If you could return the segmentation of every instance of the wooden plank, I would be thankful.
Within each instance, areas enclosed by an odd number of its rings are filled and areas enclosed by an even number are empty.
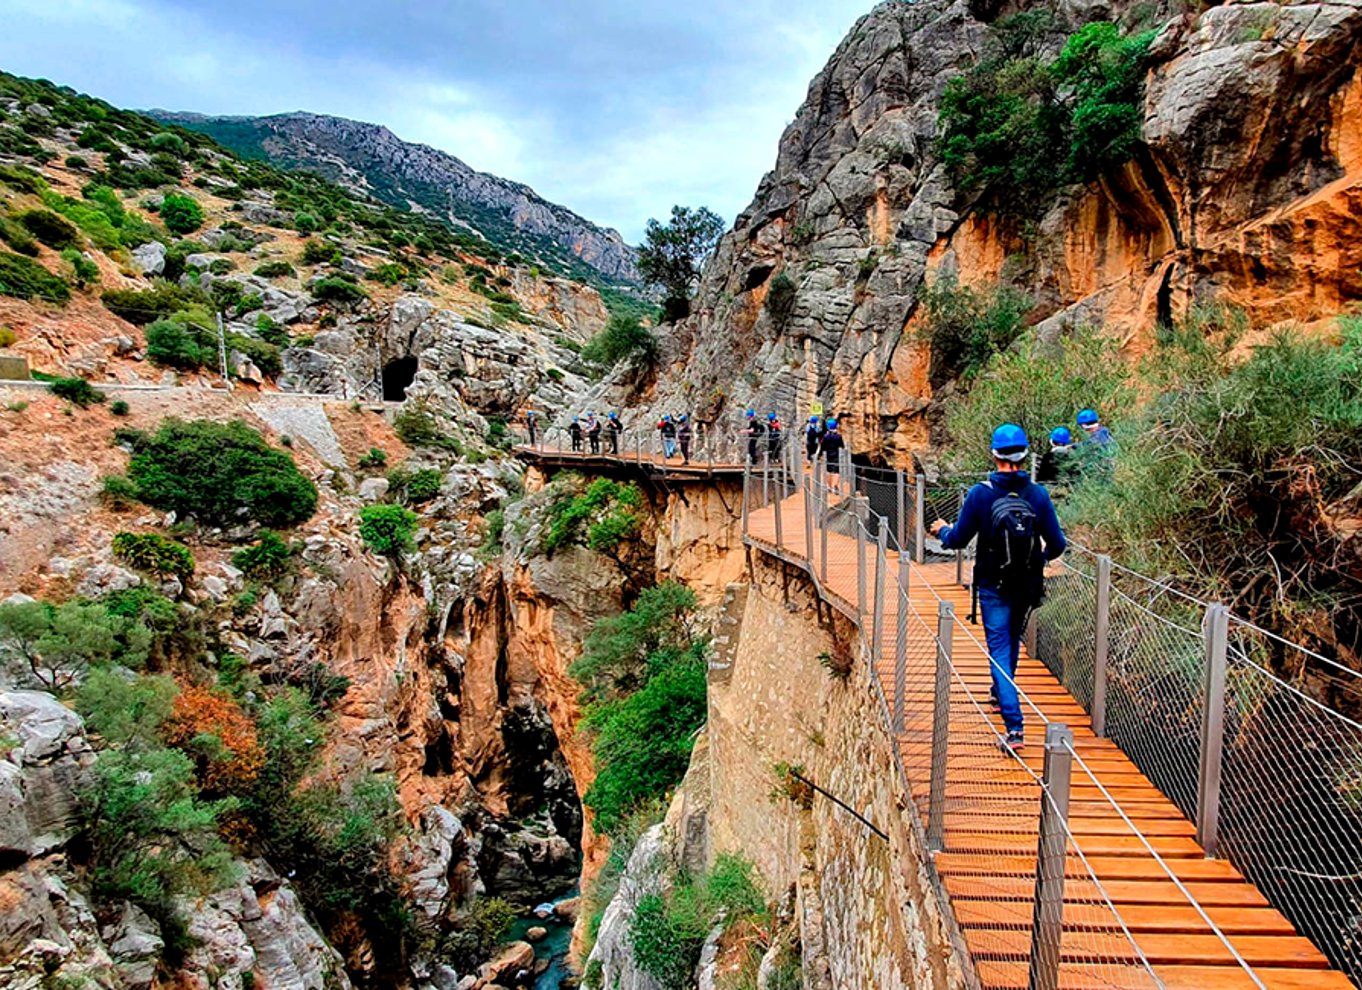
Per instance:
[[[1113,986],[1137,990],[1155,990],[1161,983],[1165,990],[1257,990],[1258,984],[1238,966],[1153,966],[1158,982],[1139,966],[1072,964],[1060,966],[1059,990],[1112,990]],[[1255,969],[1255,974],[1268,990],[1353,990],[1353,985],[1341,973],[1265,967]],[[983,986],[1000,990],[1027,990],[1027,964],[1022,961],[982,961],[978,968]]]
[[[1170,879],[1152,880],[1103,880],[1100,888],[1088,878],[1066,880],[1065,897],[1074,901],[1100,902],[1108,898],[1117,905],[1173,905],[1188,904],[1187,898]],[[978,898],[1011,899],[1029,902],[1034,892],[1034,877],[957,876],[945,876],[943,881],[952,898]],[[1184,882],[1184,886],[1202,907],[1269,907],[1265,897],[1252,885],[1192,881]]]
[[[1139,950],[1150,964],[1189,965],[1237,965],[1230,949],[1222,939],[1208,932],[1208,926],[1200,933],[1179,933],[1145,932],[1138,939]],[[1270,965],[1291,968],[1327,969],[1328,963],[1308,939],[1293,935],[1237,935],[1230,939],[1235,951],[1251,966]],[[1121,931],[1073,930],[1066,926],[1060,950],[1062,960],[1077,962],[1107,960],[1137,961],[1138,955],[1130,939]],[[1030,951],[1031,932],[1014,928],[966,928],[965,936],[974,957],[1003,959],[1025,957]]]
[[[1119,906],[1119,919],[1106,904],[1087,902],[1067,902],[1064,913],[1065,926],[1076,928],[1119,929],[1122,922],[1131,933],[1154,932],[1167,934],[1208,932],[1209,927],[1201,912],[1189,904],[1173,905],[1169,904],[1151,905],[1127,904]],[[1030,926],[1032,906],[1029,900],[1004,900],[957,897],[952,901],[959,924],[974,927]],[[1278,911],[1268,908],[1202,907],[1206,914],[1227,936],[1239,934],[1296,936],[1296,930]]]
[[[1029,876],[1034,874],[1035,855],[1006,856],[943,852],[936,855],[937,869],[946,874],[998,876]],[[1097,879],[1159,880],[1168,878],[1167,872],[1151,858],[1141,859],[1106,856],[1092,856],[1085,859]],[[1207,882],[1246,883],[1242,875],[1224,860],[1170,860],[1167,865],[1180,880],[1194,880]],[[1085,876],[1087,871],[1071,855],[1066,872],[1075,877]]]

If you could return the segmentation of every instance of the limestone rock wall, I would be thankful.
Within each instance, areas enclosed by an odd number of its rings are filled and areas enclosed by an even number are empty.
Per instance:
[[[1177,318],[1196,302],[1218,299],[1242,307],[1259,326],[1290,320],[1327,329],[1333,317],[1362,299],[1362,147],[1358,140],[1362,85],[1356,53],[1362,38],[1362,8],[1353,2],[1217,3],[1193,12],[1175,3],[1055,3],[1051,46],[1092,18],[1115,18],[1128,28],[1158,27],[1147,75],[1141,148],[1130,162],[1087,186],[1063,190],[1034,225],[986,217],[953,187],[936,150],[938,104],[945,85],[984,53],[990,20],[1030,5],[930,0],[883,3],[858,22],[818,76],[779,145],[777,162],[706,268],[691,318],[667,331],[663,369],[638,418],[677,409],[734,428],[747,405],[801,412],[814,397],[841,416],[854,449],[902,464],[931,440],[929,347],[918,338],[920,287],[943,272],[966,284],[1007,282],[1037,300],[1031,318],[1047,333],[1076,322],[1106,325],[1133,357],[1149,346],[1157,320]],[[779,328],[763,307],[772,280],[782,273],[798,286],[792,316]]]

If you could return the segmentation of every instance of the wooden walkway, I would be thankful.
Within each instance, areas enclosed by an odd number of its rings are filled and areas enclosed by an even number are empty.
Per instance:
[[[996,748],[1001,720],[980,704],[988,695],[989,671],[979,626],[955,625],[953,655],[957,675],[951,690],[944,846],[933,858],[983,988],[1027,988],[1045,721],[1063,722],[1073,730],[1076,755],[1071,793],[1060,986],[1066,989],[1109,987],[1184,990],[1344,990],[1353,986],[1229,862],[1205,858],[1192,825],[1111,741],[1093,736],[1086,713],[1043,664],[1024,654],[1016,678],[1026,698],[1027,747],[1015,758]],[[925,826],[929,783],[938,600],[952,601],[962,621],[969,610],[969,591],[955,584],[955,564],[914,566],[907,620],[908,651],[904,730],[897,738],[913,798]],[[751,512],[748,541],[765,552],[807,566],[803,496],[798,494],[782,502],[782,541],[777,550],[774,508]],[[827,572],[820,593],[845,611],[854,611],[858,593],[857,550],[853,538],[829,531]],[[899,603],[896,555],[890,551],[878,675],[892,706]],[[1202,914],[1204,910],[1260,981],[1250,977]],[[867,600],[873,600],[875,546],[868,547]],[[1198,903],[1199,911],[1168,874],[1170,870]],[[1138,960],[1142,953],[1157,978]],[[815,556],[822,534],[815,529]]]
[[[689,464],[684,463],[679,455],[669,459],[658,453],[622,451],[618,454],[579,452],[558,449],[553,446],[532,447],[527,445],[514,447],[514,454],[521,460],[546,468],[635,474],[654,479],[665,479],[671,481],[708,481],[717,478],[741,480],[745,469],[742,463],[727,463],[704,461],[693,461]]]

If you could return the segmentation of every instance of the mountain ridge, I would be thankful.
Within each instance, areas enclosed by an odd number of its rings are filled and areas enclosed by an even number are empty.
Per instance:
[[[150,117],[204,133],[240,154],[284,167],[311,171],[352,190],[402,209],[415,209],[476,232],[507,249],[580,274],[590,273],[613,282],[637,283],[634,251],[616,230],[598,225],[564,206],[545,199],[527,184],[474,169],[456,155],[426,144],[403,140],[385,125],[299,110],[266,116],[209,114],[154,109],[146,111]]]

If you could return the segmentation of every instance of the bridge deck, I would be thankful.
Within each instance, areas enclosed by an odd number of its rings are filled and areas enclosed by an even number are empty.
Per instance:
[[[1086,713],[1043,664],[1024,654],[1016,678],[1028,701],[1026,750],[1015,759],[995,747],[1000,719],[977,704],[988,692],[989,670],[980,627],[956,628],[953,655],[958,677],[951,690],[944,848],[933,856],[983,987],[1026,989],[1041,791],[1035,780],[1043,768],[1043,719],[1066,723],[1074,732],[1074,749],[1088,769],[1073,768],[1069,829],[1082,856],[1071,845],[1066,872],[1060,987],[1157,987],[1131,947],[1134,941],[1164,986],[1178,990],[1237,990],[1257,985],[1169,875],[1172,871],[1269,990],[1343,990],[1353,985],[1227,861],[1206,858],[1191,824],[1112,742],[1092,734]],[[898,740],[913,799],[925,825],[930,764],[937,597],[953,602],[962,619],[969,610],[969,591],[956,584],[954,564],[929,564],[915,569],[910,594],[905,723]],[[782,503],[783,537],[777,550],[774,508],[751,512],[748,539],[762,551],[807,564],[803,495],[797,494]],[[856,541],[831,531],[822,594],[854,609],[858,594]],[[897,557],[891,551],[878,673],[886,697],[892,699],[898,618]],[[874,550],[871,546],[867,584],[873,596]],[[1120,805],[1124,818],[1103,790]]]
[[[633,472],[646,477],[685,481],[700,481],[718,478],[741,479],[745,468],[742,463],[727,463],[697,460],[687,464],[678,456],[667,458],[661,454],[642,451],[596,454],[563,450],[548,446],[536,447],[521,445],[514,449],[515,456],[526,462],[552,468],[590,470],[608,469],[626,473]]]

